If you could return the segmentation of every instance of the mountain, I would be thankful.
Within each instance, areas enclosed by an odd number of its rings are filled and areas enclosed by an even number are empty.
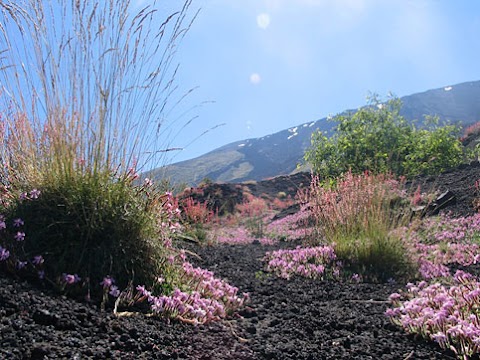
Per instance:
[[[169,179],[172,184],[181,184],[196,185],[206,178],[216,182],[241,182],[249,180],[260,180],[280,175],[286,175],[296,171],[298,163],[302,161],[304,151],[309,147],[312,133],[317,130],[326,131],[331,131],[336,124],[324,118],[319,120],[306,123],[260,138],[249,139],[228,144],[196,158],[176,163],[147,172],[145,176],[155,179]],[[466,126],[480,120],[480,81],[474,81],[445,87],[407,96],[401,98],[403,104],[401,114],[408,120],[422,120],[425,115],[436,115],[441,119]],[[355,108],[344,112],[356,112]]]

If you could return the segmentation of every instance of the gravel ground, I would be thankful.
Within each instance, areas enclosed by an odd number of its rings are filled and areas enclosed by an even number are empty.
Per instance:
[[[295,279],[288,281],[268,276],[259,276],[262,266],[261,260],[266,250],[274,250],[280,246],[265,247],[258,244],[241,246],[218,246],[214,248],[200,248],[196,250],[202,259],[198,264],[210,270],[251,294],[252,301],[234,319],[204,326],[192,326],[139,315],[117,318],[110,312],[102,312],[98,309],[9,278],[0,278],[0,359],[90,359],[281,359],[453,359],[453,355],[441,351],[437,346],[406,335],[393,326],[384,315],[388,295],[400,287],[394,284],[346,284]]]
[[[254,359],[454,359],[453,353],[443,351],[436,345],[405,334],[390,323],[384,315],[387,296],[401,288],[401,284],[346,284],[334,282],[306,280],[298,278],[288,281],[261,274],[264,252],[295,244],[281,244],[273,246],[251,245],[195,248],[201,259],[191,259],[198,265],[209,269],[239,288],[241,292],[250,292],[251,302],[233,319],[208,325],[193,326],[140,315],[117,318],[110,312],[102,312],[96,307],[59,296],[49,291],[0,274],[0,359]],[[453,212],[465,214],[472,211],[473,183],[480,178],[480,167],[476,165],[462,168],[435,179],[421,178],[416,180],[426,186],[445,187],[454,191],[458,199]]]

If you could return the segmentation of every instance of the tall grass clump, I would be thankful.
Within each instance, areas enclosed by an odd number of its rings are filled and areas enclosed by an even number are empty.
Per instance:
[[[186,0],[178,11],[164,14],[152,5],[134,12],[129,0],[85,1],[24,1],[0,1],[0,44],[2,52],[0,63],[1,99],[3,103],[0,133],[1,181],[13,196],[3,210],[8,222],[20,217],[25,224],[25,237],[21,243],[7,237],[2,239],[4,247],[17,251],[16,257],[25,259],[40,255],[44,258],[45,277],[54,279],[62,274],[77,274],[96,286],[106,276],[114,278],[119,286],[126,286],[129,281],[150,286],[161,272],[166,272],[168,244],[164,243],[170,229],[164,226],[171,210],[165,207],[167,198],[148,184],[136,184],[137,172],[162,160],[162,154],[169,149],[173,126],[177,126],[176,107],[190,91],[181,92],[175,80],[178,67],[174,62],[174,54],[195,17],[190,15],[191,0]],[[37,188],[42,194],[32,202],[19,195]]]
[[[404,196],[403,183],[392,176],[382,174],[376,175],[366,172],[357,176],[348,172],[339,178],[334,186],[328,186],[322,185],[318,177],[313,177],[310,188],[299,195],[302,201],[308,202],[318,234],[314,241],[318,244],[325,243],[333,246],[338,259],[343,262],[344,269],[355,273],[362,274],[363,278],[378,281],[383,281],[404,276],[414,269],[406,248],[401,238],[394,230],[405,225],[409,219],[409,213],[403,211],[402,206]]]

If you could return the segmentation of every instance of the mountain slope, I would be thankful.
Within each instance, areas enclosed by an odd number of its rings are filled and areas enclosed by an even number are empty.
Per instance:
[[[166,178],[174,184],[184,183],[190,185],[196,185],[206,178],[210,179],[215,182],[239,182],[249,180],[260,180],[274,176],[290,174],[296,170],[297,164],[301,162],[304,152],[310,145],[311,134],[316,130],[330,131],[335,124],[324,118],[319,120],[299,125],[261,138],[251,139],[236,142],[223,146],[197,158],[172,164],[165,167],[152,170],[144,175],[155,179]],[[465,125],[473,123],[480,120],[480,81],[474,81],[423,92],[401,98],[403,105],[401,114],[410,120],[422,120],[425,115],[435,115],[444,120]]]

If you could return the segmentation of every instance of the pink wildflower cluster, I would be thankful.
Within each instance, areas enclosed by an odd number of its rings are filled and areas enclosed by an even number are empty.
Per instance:
[[[448,267],[440,263],[436,263],[423,258],[419,260],[419,272],[423,279],[433,279],[451,277],[450,271]]]
[[[451,276],[449,269],[446,265],[453,264],[458,264],[464,266],[468,266],[480,262],[480,247],[478,244],[478,238],[480,231],[480,214],[476,214],[472,216],[457,218],[451,218],[447,215],[442,215],[436,218],[425,219],[419,229],[408,233],[408,238],[412,251],[412,256],[418,260],[420,266],[419,271],[424,279],[431,279]]]
[[[303,208],[298,212],[280,219],[274,221],[270,223],[266,226],[266,232],[273,238],[280,239],[284,239],[288,241],[303,239],[311,235],[314,229],[310,227],[306,227],[311,214],[307,209]]]
[[[309,278],[318,279],[323,279],[326,274],[327,267],[331,268],[333,276],[338,277],[339,273],[338,264],[335,264],[336,255],[333,248],[329,246],[307,247],[306,248],[298,247],[296,249],[284,250],[279,250],[271,252],[267,252],[263,260],[267,263],[266,267],[267,271],[272,272],[281,278],[288,279],[293,275],[297,275]]]
[[[179,208],[178,199],[175,198],[171,192],[167,192],[163,195],[162,212],[163,217],[160,225],[162,229],[166,232],[166,236],[167,246],[171,244],[169,238],[170,233],[174,233],[181,228],[180,222],[180,217],[181,211]]]
[[[244,299],[248,295],[243,293],[244,298],[240,298],[237,294],[239,289],[222,280],[214,277],[214,273],[208,270],[196,267],[186,261],[183,265],[183,269],[187,277],[190,278],[190,283],[196,284],[195,288],[202,296],[220,300],[225,304],[226,309],[234,310],[243,305]]]
[[[415,245],[415,250],[421,259],[425,259],[437,264],[451,264],[455,263],[460,265],[467,266],[478,263],[480,260],[480,246],[476,244],[461,244],[448,242],[444,244],[425,245],[420,243]]]
[[[137,286],[140,300],[147,299],[151,306],[153,312],[161,316],[177,319],[181,321],[194,324],[205,323],[224,318],[230,313],[241,307],[248,298],[248,294],[243,294],[243,298],[238,296],[238,288],[232,286],[224,281],[214,277],[213,273],[207,270],[199,268],[195,268],[192,264],[185,262],[183,268],[188,283],[196,289],[190,292],[185,292],[176,288],[171,295],[167,295],[155,296],[143,286]]]
[[[246,199],[243,203],[236,206],[236,209],[242,218],[262,217],[269,209],[267,202],[264,199],[256,197],[248,193],[245,194]]]
[[[430,285],[424,281],[415,285],[410,283],[407,286],[407,293],[395,293],[390,296],[390,300],[394,307],[387,310],[386,314],[392,322],[404,328],[407,332],[420,335],[425,338],[435,341],[444,349],[453,349],[460,358],[466,359],[480,352],[480,319],[478,310],[480,309],[480,283],[470,274],[458,270],[454,277],[455,285],[447,286],[437,283]]]
[[[249,230],[242,226],[236,227],[219,229],[214,236],[217,242],[222,244],[241,245],[250,244],[257,241],[264,245],[274,245],[277,241],[269,237],[263,237],[257,238],[251,235]]]
[[[164,317],[177,319],[181,321],[195,324],[202,323],[207,323],[214,320],[225,317],[225,308],[219,301],[202,297],[198,292],[187,293],[176,288],[171,295],[154,296],[142,286],[138,286],[136,291],[139,291],[141,298],[146,298],[150,304],[152,311],[156,314]]]
[[[480,239],[480,212],[474,215],[466,217],[453,218],[446,214],[442,214],[437,217],[424,220],[421,228],[414,234],[421,238],[421,241],[427,243],[450,242],[458,242],[471,243]]]
[[[290,206],[294,204],[294,200],[289,196],[287,198],[282,200],[282,199],[277,198],[273,199],[272,204],[271,202],[271,207],[276,210],[281,210],[285,209]]]
[[[204,203],[196,201],[191,197],[189,197],[182,201],[183,214],[184,220],[190,223],[204,224],[208,223],[212,220],[215,215],[214,211],[208,209],[207,203],[205,201]]]

